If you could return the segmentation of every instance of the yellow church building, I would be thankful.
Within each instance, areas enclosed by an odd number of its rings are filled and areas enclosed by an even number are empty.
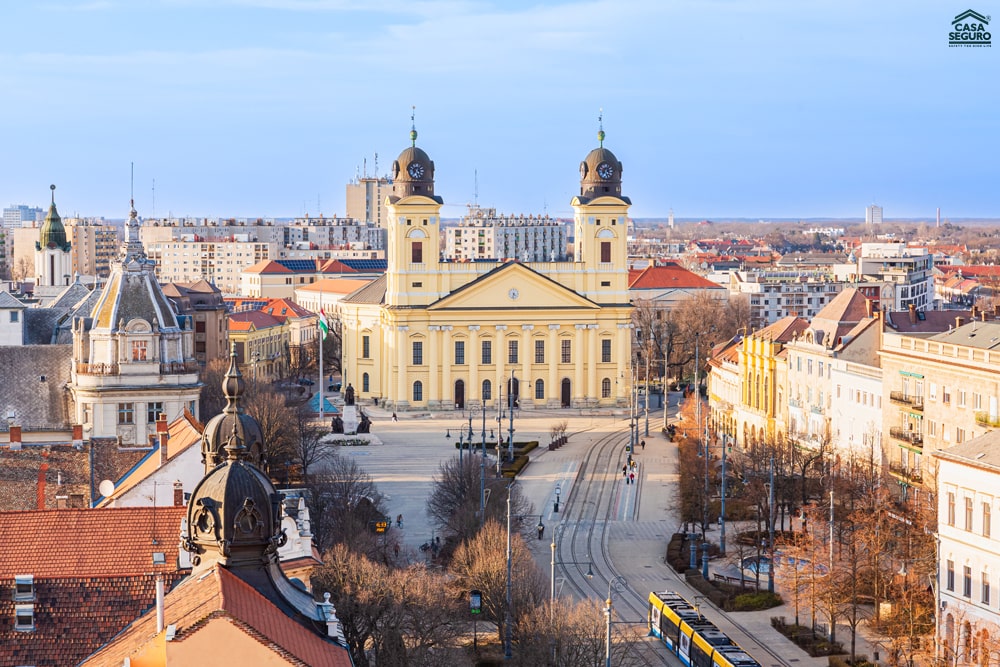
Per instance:
[[[434,195],[434,163],[417,144],[414,130],[410,144],[392,164],[392,190],[385,200],[388,224],[387,270],[385,275],[341,300],[338,308],[342,323],[344,387],[351,383],[360,402],[376,401],[394,410],[448,410],[507,405],[511,390],[520,409],[627,406],[631,387],[630,352],[632,306],[628,294],[627,243],[629,199],[621,194],[622,163],[603,145],[604,131],[599,133],[600,146],[590,152],[580,166],[580,195],[573,197],[575,249],[572,261],[526,262],[514,258],[492,262],[451,262],[441,260],[441,197]]]

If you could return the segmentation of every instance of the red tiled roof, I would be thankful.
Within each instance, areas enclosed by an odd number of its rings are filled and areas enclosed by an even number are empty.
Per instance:
[[[854,288],[846,288],[827,304],[815,315],[814,319],[826,320],[841,323],[856,323],[869,316],[870,312],[869,300],[861,292]]]
[[[763,338],[783,343],[791,341],[794,336],[799,334],[807,328],[810,324],[805,320],[795,316],[787,316],[762,329],[751,334],[758,339]]]
[[[262,311],[244,311],[236,313],[230,314],[228,318],[229,322],[229,329],[232,331],[248,331],[252,329],[260,330],[266,328],[278,326],[282,324],[277,318]]]
[[[227,617],[253,640],[269,647],[277,653],[288,656],[314,667],[350,667],[352,663],[347,649],[330,641],[286,614],[247,583],[225,568],[216,567],[209,571],[186,579],[175,587],[165,598],[164,623],[176,626],[177,633],[171,643],[181,642],[212,626],[205,623],[210,618]],[[155,612],[150,612],[140,618],[99,652],[94,654],[83,664],[104,665],[121,665],[125,658],[151,648],[155,634]],[[212,661],[224,657],[226,647],[220,645],[218,655],[204,657]]]
[[[337,259],[329,259],[319,267],[319,273],[355,273],[359,271],[345,264]]]
[[[663,266],[650,266],[638,271],[637,275],[633,275],[633,271],[629,271],[629,289],[635,290],[644,289],[726,289],[721,286],[675,264]]]
[[[176,570],[181,522],[186,512],[186,507],[136,507],[93,509],[66,509],[0,513],[0,544],[4,545],[4,556],[0,560],[0,578],[8,578],[18,574],[33,574],[37,577],[118,577]],[[165,553],[166,561],[163,565],[153,565],[153,552]]]
[[[275,298],[270,300],[261,310],[277,319],[278,321],[283,322],[289,317],[308,317],[313,315],[313,313],[295,303],[289,299],[279,298]]]

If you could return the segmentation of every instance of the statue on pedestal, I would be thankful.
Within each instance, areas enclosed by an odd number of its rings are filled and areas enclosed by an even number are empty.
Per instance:
[[[349,383],[344,393],[345,397],[345,405],[355,405],[355,392],[353,386]]]

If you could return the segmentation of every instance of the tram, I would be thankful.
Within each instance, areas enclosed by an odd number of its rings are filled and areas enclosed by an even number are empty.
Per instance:
[[[651,634],[657,638],[688,667],[761,667],[759,663],[735,643],[681,596],[671,591],[649,593],[648,625]]]

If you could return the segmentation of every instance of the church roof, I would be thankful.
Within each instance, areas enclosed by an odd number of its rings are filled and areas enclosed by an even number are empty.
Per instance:
[[[69,309],[74,307],[81,301],[89,296],[94,291],[77,280],[75,280],[58,294],[46,307],[51,308],[62,308]]]
[[[363,287],[361,287],[342,299],[343,303],[372,304],[384,304],[387,287],[387,278],[384,274]]]
[[[40,250],[48,248],[57,248],[65,252],[70,251],[70,244],[67,239],[66,232],[56,208],[54,201],[54,194],[55,186],[51,185],[52,201],[47,215],[39,233],[39,240],[36,247]]]
[[[134,319],[142,319],[163,329],[176,329],[178,324],[172,308],[157,281],[152,271],[123,269],[118,263],[102,293],[101,299],[91,315],[95,320],[93,328],[116,330],[120,322],[127,323]]]
[[[290,662],[318,667],[351,667],[352,662],[347,649],[326,639],[288,615],[249,584],[224,568],[217,566],[202,575],[188,577],[166,595],[164,603],[165,622],[176,627],[176,632],[171,642],[185,642],[209,627],[209,621],[219,617],[229,619],[237,630],[247,635],[250,640],[263,645]],[[112,641],[82,664],[123,664],[125,658],[140,656],[147,651],[155,651],[153,639],[156,635],[156,613],[151,610],[133,623]],[[202,657],[211,663],[226,660],[226,646],[216,646],[214,653],[203,653]]]

